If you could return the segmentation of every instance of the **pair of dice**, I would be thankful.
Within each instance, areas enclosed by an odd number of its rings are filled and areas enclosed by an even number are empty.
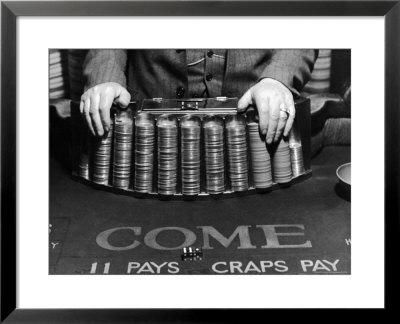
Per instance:
[[[203,253],[201,248],[187,247],[185,247],[184,246],[182,256],[181,254],[182,261],[185,261],[202,260],[203,256]]]

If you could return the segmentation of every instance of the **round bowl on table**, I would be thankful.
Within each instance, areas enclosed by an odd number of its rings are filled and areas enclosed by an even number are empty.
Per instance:
[[[339,178],[339,183],[337,189],[338,194],[347,200],[351,200],[351,163],[345,163],[337,168],[336,173],[338,180]]]

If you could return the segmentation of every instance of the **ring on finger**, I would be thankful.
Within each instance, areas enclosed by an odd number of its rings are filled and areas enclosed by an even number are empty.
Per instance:
[[[292,106],[290,106],[287,110],[288,115],[291,116],[295,115],[295,108],[293,104]]]
[[[286,108],[284,104],[281,104],[280,107],[280,112],[283,112],[289,114],[290,112],[289,113],[289,108]]]
[[[280,119],[286,120],[290,114],[289,113],[289,112],[281,110],[279,116]]]

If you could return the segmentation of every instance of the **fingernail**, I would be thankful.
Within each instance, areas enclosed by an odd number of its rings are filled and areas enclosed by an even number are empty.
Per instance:
[[[263,129],[261,133],[264,135],[266,135],[267,131],[266,129]]]

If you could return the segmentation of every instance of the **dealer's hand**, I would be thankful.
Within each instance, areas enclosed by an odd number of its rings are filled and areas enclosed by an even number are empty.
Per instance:
[[[258,111],[260,132],[264,135],[266,135],[266,141],[269,145],[273,142],[277,142],[283,133],[284,136],[288,136],[294,121],[295,111],[293,96],[289,89],[277,80],[268,78],[264,78],[246,92],[239,101],[238,106],[238,111],[243,111],[247,109],[249,105],[255,105]]]
[[[130,93],[125,88],[119,84],[114,82],[109,82],[97,85],[89,89],[81,96],[80,109],[81,114],[85,117],[86,121],[91,132],[96,136],[102,136],[109,131],[110,125],[110,109],[113,103],[118,104],[121,108],[126,108],[129,104],[131,97]]]

